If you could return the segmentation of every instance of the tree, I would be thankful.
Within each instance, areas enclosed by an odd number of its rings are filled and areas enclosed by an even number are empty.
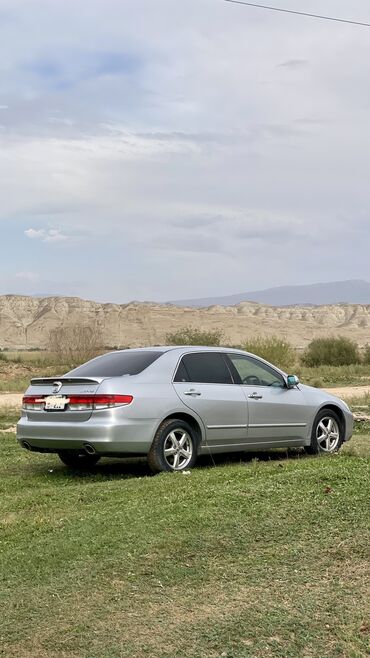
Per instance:
[[[100,328],[97,324],[88,326],[78,324],[76,325],[68,325],[57,327],[50,332],[49,337],[50,350],[58,356],[61,362],[77,365],[97,356],[102,349],[102,333]]]

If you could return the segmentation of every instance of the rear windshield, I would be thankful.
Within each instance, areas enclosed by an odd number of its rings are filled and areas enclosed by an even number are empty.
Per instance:
[[[125,352],[110,353],[96,358],[74,369],[67,374],[72,376],[95,377],[114,377],[128,375],[136,375],[142,372],[163,354],[162,352],[148,351],[129,351]]]

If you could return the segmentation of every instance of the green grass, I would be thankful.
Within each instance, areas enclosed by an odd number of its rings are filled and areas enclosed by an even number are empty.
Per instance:
[[[14,427],[18,420],[21,412],[17,409],[0,407],[0,431],[9,429],[10,427]]]
[[[350,407],[356,418],[360,418],[355,424],[355,434],[370,434],[370,394],[367,394],[360,397],[352,398],[349,402]]]
[[[298,366],[296,370],[302,382],[306,384],[321,387],[325,387],[370,385],[370,364],[358,364],[349,366],[322,366],[311,368],[302,366]]]
[[[58,356],[51,352],[45,351],[10,351],[6,351],[0,352],[1,360],[7,361],[12,363],[29,364],[38,367],[47,367],[51,365],[60,363]]]
[[[23,658],[219,657],[238,658],[270,657],[313,658],[335,657],[358,658],[367,655],[370,627],[368,622],[369,492],[370,437],[358,436],[339,455],[328,458],[305,457],[298,452],[253,455],[227,463],[219,457],[215,468],[205,459],[190,475],[170,474],[150,476],[144,461],[101,462],[92,473],[77,474],[62,466],[54,456],[30,454],[17,448],[13,434],[0,434],[0,656]],[[2,418],[3,425],[14,423],[14,415]]]
[[[30,383],[32,377],[52,376],[65,373],[73,366],[52,361],[47,358],[43,358],[39,360],[29,358],[33,353],[26,353],[27,359],[20,356],[12,358],[7,355],[5,359],[0,360],[0,393],[5,392],[24,392]]]
[[[29,377],[15,377],[0,379],[0,393],[22,393],[26,390],[29,385],[31,377],[38,376],[33,374]]]

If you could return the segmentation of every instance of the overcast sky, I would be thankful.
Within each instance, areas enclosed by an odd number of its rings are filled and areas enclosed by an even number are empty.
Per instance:
[[[165,300],[235,293],[279,285],[360,278],[369,279],[370,217],[370,28],[337,24],[236,5],[214,0],[0,0],[0,294],[67,294],[104,301]],[[370,22],[370,0],[273,0],[280,6]]]

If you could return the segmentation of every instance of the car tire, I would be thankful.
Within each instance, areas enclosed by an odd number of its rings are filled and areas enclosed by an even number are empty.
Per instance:
[[[100,459],[100,455],[90,455],[86,453],[75,451],[59,451],[58,455],[63,464],[69,467],[81,470],[87,469],[95,466]]]
[[[150,469],[155,473],[162,472],[180,472],[192,468],[196,462],[197,456],[197,439],[193,430],[188,423],[182,420],[173,419],[169,419],[162,422],[157,431],[147,458]]]
[[[318,414],[315,419],[312,430],[310,446],[306,447],[306,452],[310,454],[323,455],[333,454],[339,450],[343,442],[343,424],[337,413],[330,409],[323,409]]]

